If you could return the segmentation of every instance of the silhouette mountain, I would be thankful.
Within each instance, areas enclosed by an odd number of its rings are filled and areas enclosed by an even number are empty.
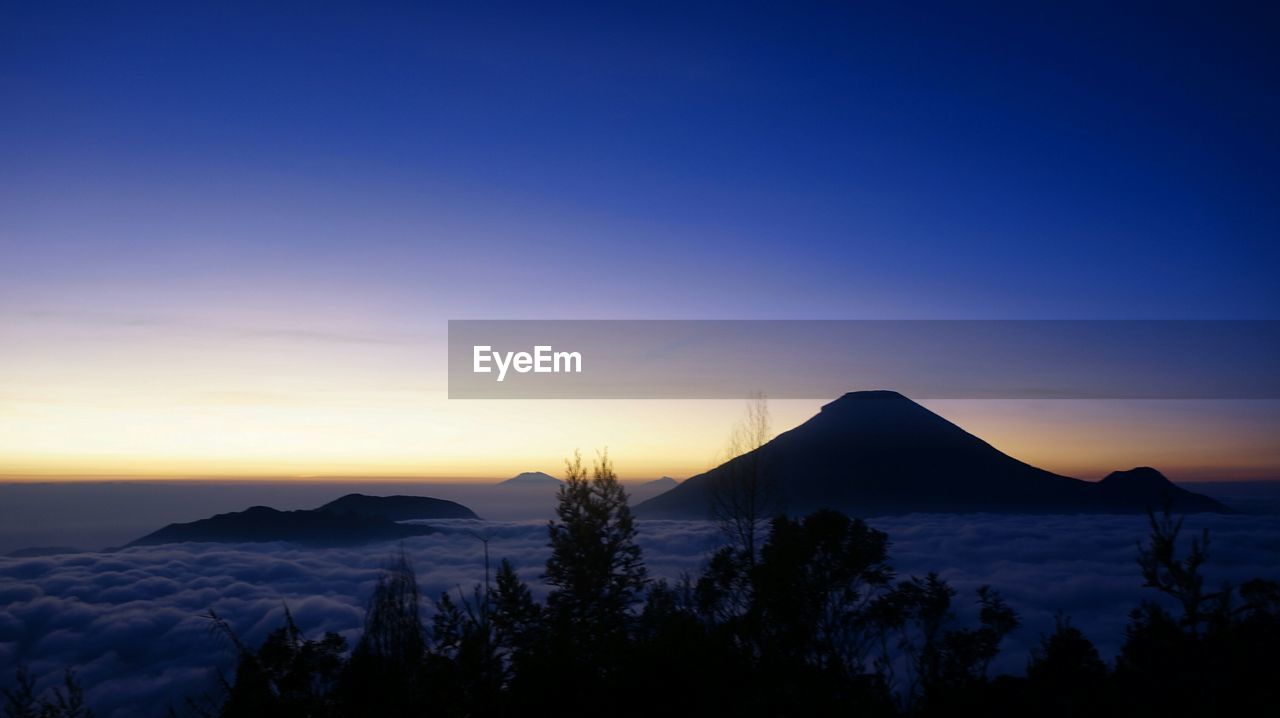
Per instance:
[[[428,519],[479,519],[478,515],[464,505],[451,501],[429,497],[396,495],[390,496],[372,496],[355,493],[343,496],[316,509],[340,514],[353,513],[360,516],[382,518],[394,521],[402,521]]]
[[[1055,474],[1014,459],[915,402],[893,391],[852,392],[822,407],[819,414],[756,450],[783,508],[790,514],[802,514],[829,507],[856,515],[929,512],[1129,513],[1162,506],[1167,499],[1178,512],[1229,512],[1227,508],[1211,498],[1179,488],[1154,469],[1143,468],[1114,473],[1101,482],[1090,482]],[[646,518],[707,518],[714,486],[731,479],[730,465],[738,457],[635,506],[637,515]]]
[[[665,476],[658,479],[636,483],[628,486],[627,490],[630,500],[633,504],[641,502],[659,495],[678,485],[677,480]]]
[[[543,472],[523,472],[507,480],[500,482],[497,486],[554,486],[563,482],[561,480]]]
[[[1152,497],[1163,498],[1166,493],[1173,499],[1175,508],[1183,507],[1179,510],[1224,511],[1228,510],[1210,497],[1188,491],[1174,485],[1159,471],[1150,467],[1138,467],[1123,471],[1115,471],[1096,484],[1109,497],[1116,500],[1135,503],[1145,503],[1150,501]],[[1218,505],[1217,509],[1208,508],[1192,509],[1186,508],[1185,503],[1195,503],[1195,498]]]
[[[380,516],[366,516],[354,512],[338,513],[322,509],[312,510],[280,511],[266,506],[254,506],[244,511],[227,513],[187,523],[173,523],[130,543],[126,547],[186,542],[257,542],[286,541],[317,545],[345,545],[396,539],[437,532],[425,525],[401,524]]]

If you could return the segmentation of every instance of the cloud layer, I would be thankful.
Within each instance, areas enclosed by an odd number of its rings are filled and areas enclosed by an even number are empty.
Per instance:
[[[331,630],[355,637],[363,621],[363,606],[380,570],[397,549],[395,544],[315,550],[275,543],[234,545],[191,544],[138,548],[117,552],[0,559],[0,684],[11,681],[12,667],[25,662],[37,675],[56,680],[63,666],[76,666],[101,717],[138,715],[140,705],[162,713],[167,706],[214,688],[214,668],[229,668],[233,656],[201,616],[211,609],[228,619],[240,636],[253,645],[280,623],[285,603],[308,634]],[[871,520],[891,536],[894,565],[903,575],[936,570],[961,591],[957,614],[970,617],[972,590],[985,582],[998,588],[1023,617],[1023,627],[1008,641],[996,670],[1019,672],[1040,633],[1051,629],[1055,612],[1067,612],[1109,658],[1119,647],[1127,611],[1150,592],[1140,588],[1135,546],[1146,534],[1145,518],[1116,516],[914,515]],[[410,539],[404,543],[427,597],[483,581],[483,545],[477,536],[488,537],[492,558],[510,558],[528,581],[538,582],[547,555],[545,522],[487,522],[433,522],[451,529],[444,533]],[[1188,518],[1187,531],[1211,528],[1209,583],[1262,576],[1280,580],[1280,516],[1202,516]],[[647,565],[656,577],[676,577],[683,571],[697,571],[719,538],[713,526],[702,522],[642,522],[641,541]]]

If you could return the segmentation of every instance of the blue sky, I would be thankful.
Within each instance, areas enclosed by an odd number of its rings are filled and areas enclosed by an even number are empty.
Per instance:
[[[420,353],[366,369],[408,376],[440,353],[447,318],[1275,318],[1280,142],[1278,11],[1259,6],[1035,7],[885,3],[543,5],[475,3],[453,8],[421,4],[190,5],[10,3],[0,14],[0,304],[5,334],[22,355],[6,367],[25,395],[84,382],[128,387],[142,375],[87,373],[84,342],[142,366],[192,333],[235,332],[247,355],[268,351],[243,335],[295,331],[297,340],[422,341]],[[188,385],[232,387],[192,361]],[[271,369],[243,362],[237,371],[268,377]]]
[[[352,247],[395,278],[402,263],[463,264],[457,283],[549,281],[548,271],[577,272],[585,289],[623,282],[645,290],[647,301],[624,290],[604,304],[614,313],[760,316],[1271,317],[1278,297],[1274,284],[1278,142],[1276,18],[1239,8],[1138,10],[920,7],[843,10],[831,4],[777,6],[656,4],[543,8],[477,3],[462,9],[306,4],[272,10],[218,3],[195,9],[155,6],[10,5],[3,26],[3,178],[16,260],[56,267],[69,282],[107,270],[53,253],[122,254],[139,270],[175,268],[243,252],[281,261],[306,277],[343,263]],[[161,218],[127,233],[108,218],[156,208],[201,225],[224,208],[243,232],[176,245]],[[466,247],[410,230],[423,214],[445,214],[486,237]],[[292,203],[330,208],[312,221],[285,218]],[[64,230],[52,249],[22,233],[52,225]],[[120,243],[106,253],[99,237],[73,231],[96,225]],[[505,316],[520,307],[481,301],[475,310]],[[398,219],[407,225],[401,238],[375,232]],[[353,227],[323,231],[335,215],[350,217]],[[503,256],[527,261],[525,273],[501,266]]]

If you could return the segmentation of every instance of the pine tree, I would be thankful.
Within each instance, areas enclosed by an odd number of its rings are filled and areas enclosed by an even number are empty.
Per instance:
[[[530,588],[519,577],[510,561],[503,559],[497,572],[493,600],[493,622],[498,644],[511,655],[531,653],[540,639],[539,635],[543,610],[533,598]]]
[[[619,482],[606,452],[601,455],[591,474],[583,467],[580,454],[575,452],[574,458],[566,463],[566,479],[558,493],[557,519],[549,523],[549,543],[552,553],[546,565],[545,579],[554,588],[547,598],[547,608],[558,636],[573,642],[578,654],[585,658],[625,637],[632,605],[638,602],[646,583],[646,572],[639,547],[635,541],[637,531],[627,502],[627,494]]]

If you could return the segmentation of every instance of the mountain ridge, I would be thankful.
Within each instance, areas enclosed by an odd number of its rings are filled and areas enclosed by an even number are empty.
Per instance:
[[[329,511],[340,514],[353,513],[362,516],[384,518],[393,521],[401,521],[431,519],[476,519],[480,518],[473,510],[457,502],[430,497],[401,495],[379,496],[351,493],[329,502],[315,509]]]
[[[185,542],[244,543],[283,541],[315,545],[343,545],[404,538],[435,533],[438,529],[417,524],[404,524],[400,521],[439,519],[479,519],[471,509],[456,502],[431,497],[399,495],[379,496],[350,493],[314,509],[283,511],[266,506],[253,506],[242,511],[228,512],[189,522],[172,523],[126,544],[125,548],[131,547]]]
[[[1116,472],[1120,477],[1095,483],[1056,474],[1006,455],[985,441],[897,392],[879,390],[847,393],[826,405],[811,419],[779,435],[761,447],[685,481],[670,490],[635,506],[637,516],[648,518],[706,518],[713,489],[727,481],[736,463],[751,455],[775,477],[777,493],[786,511],[801,514],[828,507],[860,515],[924,512],[1135,513],[1168,500],[1177,511],[1230,511],[1212,498],[1182,490],[1153,469]]]

